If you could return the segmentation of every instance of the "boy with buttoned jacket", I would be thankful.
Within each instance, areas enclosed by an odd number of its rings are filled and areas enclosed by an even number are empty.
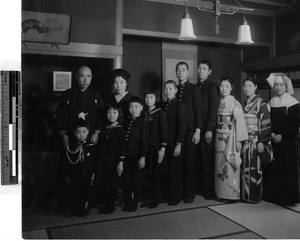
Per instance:
[[[124,128],[126,133],[125,142],[125,156],[123,176],[123,192],[124,206],[123,211],[132,212],[137,210],[139,195],[140,195],[142,179],[142,170],[145,166],[145,160],[148,150],[148,130],[147,125],[141,114],[143,110],[143,103],[141,99],[136,96],[132,96],[128,102],[129,106],[129,117],[124,123]]]

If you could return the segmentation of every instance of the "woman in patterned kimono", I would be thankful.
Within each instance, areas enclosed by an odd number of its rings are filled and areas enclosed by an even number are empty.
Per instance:
[[[292,205],[299,202],[298,171],[298,163],[299,154],[297,150],[297,140],[299,125],[299,103],[295,98],[291,96],[294,93],[292,84],[290,79],[282,73],[272,73],[267,80],[275,93],[275,95],[268,104],[270,108],[271,122],[272,127],[271,134],[273,138],[272,145],[274,160],[268,168],[267,184],[264,193],[264,200],[284,205]]]
[[[244,92],[247,97],[244,107],[245,118],[249,139],[244,143],[242,151],[241,182],[242,180],[241,189],[241,199],[248,202],[254,203],[258,203],[262,200],[263,180],[263,162],[268,163],[271,161],[271,146],[270,142],[271,138],[271,130],[270,115],[265,101],[259,96],[255,92],[257,88],[257,82],[251,78],[246,78],[243,82]]]
[[[216,139],[215,177],[215,191],[217,198],[221,201],[228,202],[228,200],[232,201],[240,199],[240,168],[241,162],[240,153],[242,146],[242,141],[248,140],[248,135],[242,108],[239,102],[230,94],[234,86],[234,82],[228,76],[219,80],[219,85],[221,97],[220,104],[218,110],[216,132]]]

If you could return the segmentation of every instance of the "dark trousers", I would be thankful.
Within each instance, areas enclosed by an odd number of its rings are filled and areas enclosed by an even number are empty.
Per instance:
[[[124,206],[127,207],[137,207],[138,201],[140,194],[141,190],[142,178],[142,173],[140,169],[139,171],[138,165],[139,157],[133,156],[126,156],[126,160],[124,163],[124,168],[122,176],[123,176],[123,192]]]
[[[211,143],[207,144],[205,139],[204,141],[204,135],[203,135],[198,146],[198,160],[199,158],[197,165],[197,190],[205,196],[208,195],[214,195],[214,176],[215,156],[215,151],[214,144],[215,146],[214,138],[213,139]],[[213,132],[213,137],[214,137],[214,133]]]
[[[184,198],[189,198],[193,199],[195,198],[196,190],[196,174],[195,169],[196,161],[197,145],[192,144],[192,139],[194,132],[187,132],[185,142],[183,156],[183,176],[184,194]]]
[[[182,155],[175,157],[174,156],[174,148],[170,147],[166,147],[166,153],[168,162],[169,172],[168,170],[169,182],[169,201],[172,202],[177,202],[181,201],[183,195],[182,186]]]
[[[148,198],[152,201],[157,202],[159,201],[159,197],[162,192],[162,187],[163,177],[167,174],[168,170],[168,162],[167,164],[166,152],[162,162],[158,164],[158,156],[159,148],[155,146],[149,146],[149,149],[148,154],[146,160],[146,177],[149,185],[148,186]]]
[[[89,178],[79,177],[77,178],[68,178],[67,183],[67,187],[66,198],[69,205],[71,215],[78,216],[87,215],[89,211],[91,202],[91,179]]]
[[[98,197],[98,199],[103,200],[102,204],[107,207],[111,207],[115,205],[115,202],[117,198],[117,193],[119,185],[119,178],[116,172],[117,166],[116,162],[112,160],[100,160],[103,161],[103,165],[98,166],[97,177],[99,181],[100,178],[100,182],[98,183],[97,184],[98,188],[97,193],[99,195],[103,195],[103,197]]]

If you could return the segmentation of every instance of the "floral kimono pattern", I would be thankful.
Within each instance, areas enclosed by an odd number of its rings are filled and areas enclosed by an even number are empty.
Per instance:
[[[242,151],[242,158],[241,175],[242,179],[241,190],[241,198],[246,201],[256,203],[260,202],[262,200],[263,182],[263,162],[266,164],[270,162],[272,158],[271,143],[270,144],[271,136],[271,131],[270,114],[266,104],[262,98],[258,96],[254,96],[251,100],[247,100],[244,108],[245,118],[249,139],[244,143]],[[264,151],[258,154],[257,149],[257,143],[259,142],[263,143],[264,147]]]
[[[248,139],[247,129],[242,108],[239,102],[232,96],[228,96],[221,99],[218,111],[216,134],[216,141],[215,145],[216,147],[215,170],[215,192],[218,198],[236,200],[240,199],[240,166],[242,161],[240,157],[240,153],[236,149],[236,142],[244,141]]]

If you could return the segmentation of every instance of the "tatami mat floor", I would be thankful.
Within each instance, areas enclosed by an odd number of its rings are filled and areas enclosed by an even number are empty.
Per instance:
[[[243,203],[225,204],[215,201],[210,201],[204,200],[201,196],[197,196],[195,202],[191,204],[180,203],[179,205],[171,207],[166,204],[160,204],[157,209],[140,208],[134,213],[123,212],[119,206],[114,214],[106,215],[101,215],[97,213],[97,209],[92,209],[88,218],[83,218],[71,219],[66,216],[36,208],[29,208],[23,211],[22,225],[23,227],[23,238],[28,239],[265,239],[263,238],[272,239],[293,239],[300,238],[300,214],[297,210],[298,206],[293,207],[293,210],[273,204],[265,202],[258,204],[249,204]]]

